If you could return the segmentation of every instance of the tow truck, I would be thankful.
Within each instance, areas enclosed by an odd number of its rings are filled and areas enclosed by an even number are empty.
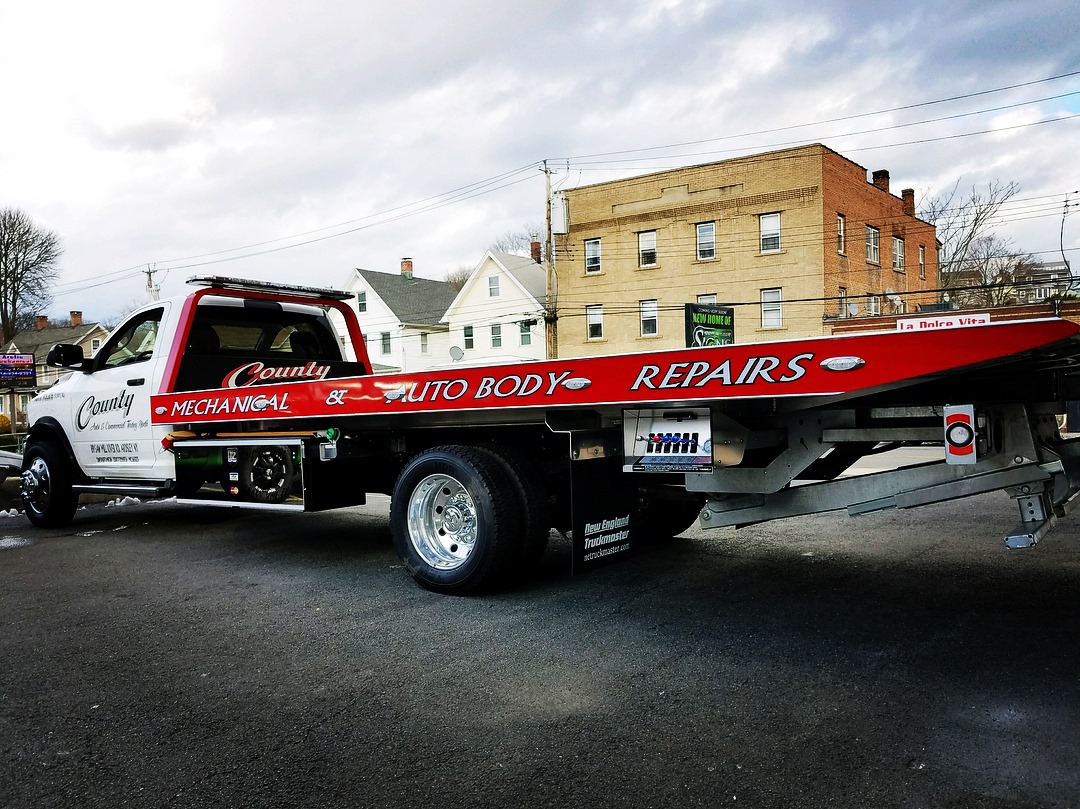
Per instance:
[[[625,556],[644,540],[680,534],[696,521],[703,527],[737,526],[843,508],[853,515],[1002,490],[1017,501],[1020,520],[1004,539],[1008,548],[1032,547],[1070,508],[1080,487],[1080,447],[1060,433],[1057,418],[1077,393],[1080,327],[1062,319],[992,322],[961,328],[888,332],[375,375],[347,292],[212,276],[190,279],[195,289],[183,297],[152,303],[131,314],[90,358],[74,345],[55,345],[47,361],[72,373],[31,401],[20,485],[27,518],[38,527],[66,526],[75,516],[80,495],[91,493],[159,497],[226,507],[305,512],[362,504],[370,492],[390,494],[390,525],[397,553],[416,582],[436,592],[462,594],[506,585],[535,568],[554,528],[572,537],[574,570]],[[930,444],[944,447],[941,460],[869,474],[853,474],[859,461],[891,449]]]

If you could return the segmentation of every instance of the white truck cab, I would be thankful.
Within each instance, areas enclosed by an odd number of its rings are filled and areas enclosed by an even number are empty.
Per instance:
[[[159,495],[179,492],[176,458],[162,443],[174,426],[151,423],[150,396],[165,389],[185,391],[256,386],[265,382],[280,382],[283,376],[296,380],[334,364],[342,374],[366,373],[365,363],[346,362],[342,343],[323,307],[294,300],[275,300],[271,294],[237,297],[224,286],[219,291],[211,286],[200,293],[151,303],[130,314],[92,357],[86,357],[77,345],[57,345],[50,351],[48,363],[73,371],[31,402],[28,411],[29,428],[22,481],[27,516],[37,524],[60,524],[69,520],[79,494],[92,491]],[[260,284],[237,284],[244,290],[259,289]],[[275,286],[273,290],[305,288]]]

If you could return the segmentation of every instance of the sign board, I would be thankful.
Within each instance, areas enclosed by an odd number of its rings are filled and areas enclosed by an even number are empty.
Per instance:
[[[686,303],[685,308],[685,331],[686,347],[708,347],[734,344],[734,309],[713,304],[704,304]]]
[[[897,331],[918,331],[987,325],[991,322],[989,313],[967,313],[916,318],[898,319],[896,325]]]
[[[0,354],[0,388],[6,389],[25,388],[32,388],[36,386],[36,380],[34,354]]]

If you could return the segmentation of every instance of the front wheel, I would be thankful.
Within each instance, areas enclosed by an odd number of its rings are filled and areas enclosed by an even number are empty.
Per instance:
[[[26,516],[32,524],[41,527],[61,527],[69,524],[77,509],[78,497],[72,490],[72,475],[71,466],[58,445],[50,440],[31,444],[25,452],[20,482],[20,491]]]
[[[463,446],[444,446],[421,452],[406,465],[394,486],[391,505],[391,530],[397,553],[414,579],[427,589],[448,594],[464,594],[504,583],[521,554],[523,519],[517,496],[498,459],[487,452]]]

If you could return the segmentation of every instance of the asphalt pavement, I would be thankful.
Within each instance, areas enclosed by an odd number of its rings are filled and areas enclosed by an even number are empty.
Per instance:
[[[81,510],[68,530],[35,530],[19,515],[0,515],[0,805],[8,809],[95,807],[926,807],[1080,807],[1080,523],[1066,521],[1033,550],[1005,552],[1000,537],[1017,519],[1012,501],[998,493],[918,510],[851,518],[833,513],[741,529],[691,532],[618,563],[571,579],[568,543],[556,536],[535,578],[511,590],[475,598],[438,597],[413,585],[390,545],[384,497],[362,508],[312,515],[254,513],[165,503],[99,502]]]

